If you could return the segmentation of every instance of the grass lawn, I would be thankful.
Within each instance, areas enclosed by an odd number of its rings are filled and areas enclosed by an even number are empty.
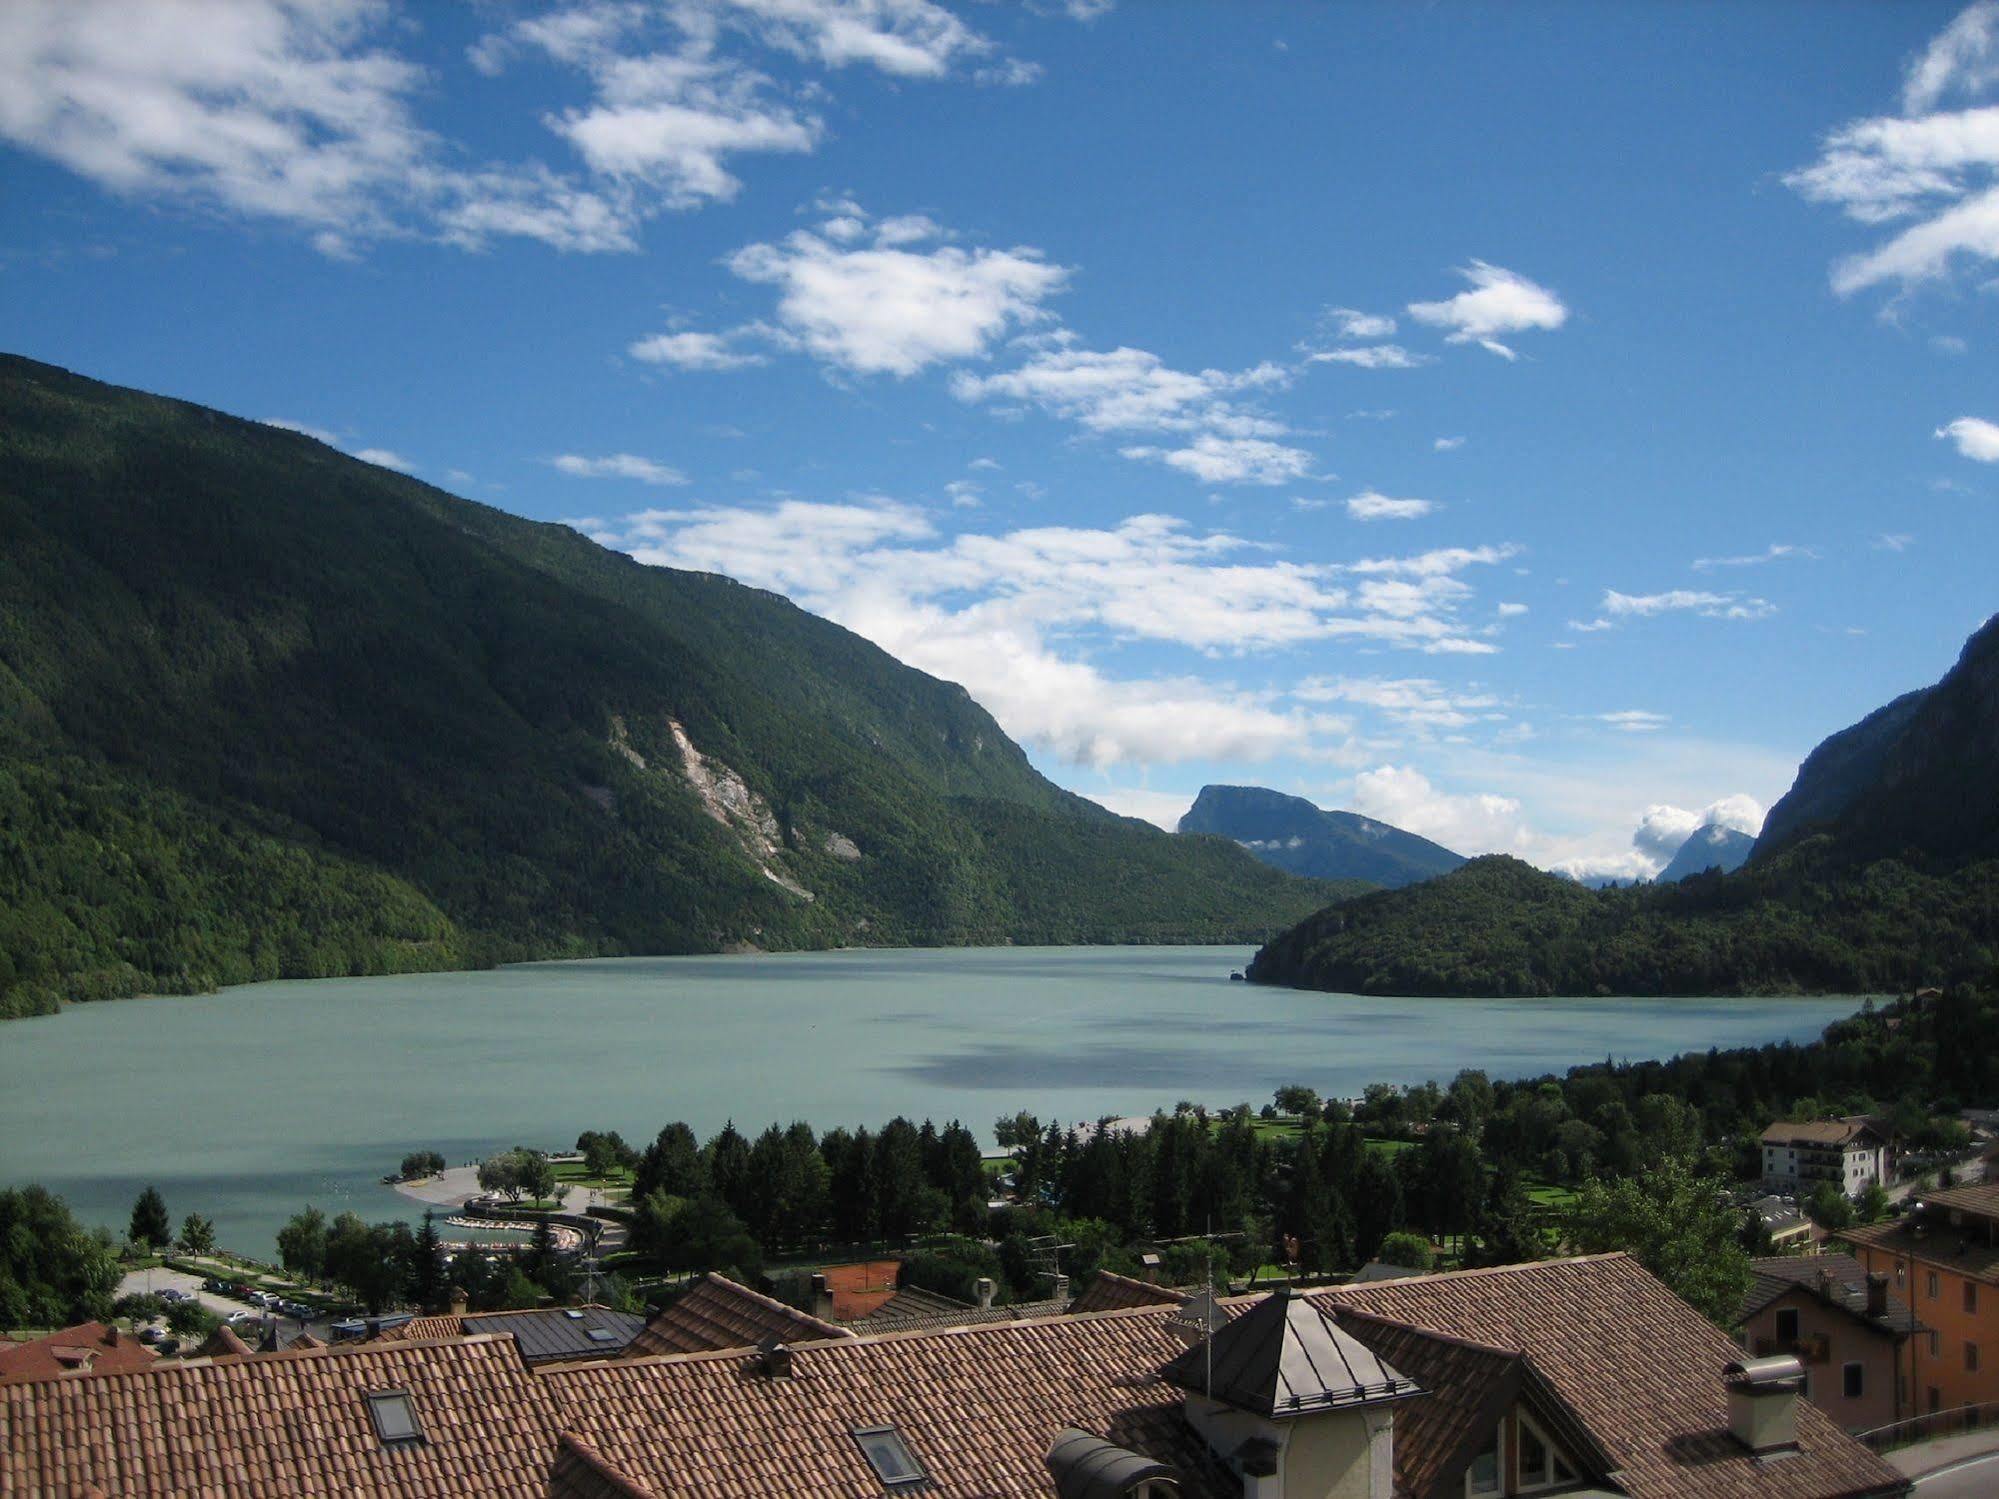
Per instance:
[[[1557,1210],[1567,1209],[1579,1197],[1577,1192],[1569,1188],[1530,1179],[1523,1183],[1524,1193],[1529,1201],[1539,1207]]]

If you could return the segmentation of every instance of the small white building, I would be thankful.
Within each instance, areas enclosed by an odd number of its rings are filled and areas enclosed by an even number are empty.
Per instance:
[[[1769,1125],[1762,1133],[1763,1179],[1766,1189],[1805,1199],[1823,1182],[1834,1182],[1848,1198],[1857,1198],[1872,1184],[1888,1185],[1891,1173],[1891,1145],[1884,1131],[1864,1116],[1797,1123],[1780,1122]]]

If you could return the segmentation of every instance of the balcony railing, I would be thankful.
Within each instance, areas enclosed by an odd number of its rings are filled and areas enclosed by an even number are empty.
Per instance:
[[[1919,1443],[1963,1434],[1999,1423],[1999,1402],[1983,1402],[1925,1414],[1859,1433],[1857,1438],[1878,1453]]]

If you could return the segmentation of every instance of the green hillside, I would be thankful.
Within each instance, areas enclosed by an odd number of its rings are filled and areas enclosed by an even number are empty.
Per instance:
[[[1175,838],[1059,790],[967,695],[776,597],[720,578],[645,567],[576,534],[468,502],[289,432],[0,356],[0,1015],[45,1012],[61,999],[194,990],[251,979],[459,967],[513,958],[850,944],[1251,939],[1349,890],[1282,876],[1221,840]]]
[[[1904,991],[1918,985],[1989,978],[1999,959],[1999,794],[1990,771],[1999,761],[1999,619],[1973,634],[1952,670],[1934,687],[1906,695],[1826,741],[1806,760],[1790,793],[1774,807],[1749,862],[1735,873],[1696,873],[1681,881],[1598,892],[1500,856],[1480,859],[1425,884],[1350,900],[1319,911],[1265,946],[1247,972],[1253,980],[1338,992],[1429,995],[1683,994]]]

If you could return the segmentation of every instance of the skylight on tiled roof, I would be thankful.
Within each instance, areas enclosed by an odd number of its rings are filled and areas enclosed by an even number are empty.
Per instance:
[[[411,1444],[423,1441],[423,1434],[408,1391],[389,1390],[366,1393],[365,1399],[376,1434],[385,1445]]]
[[[890,1425],[855,1430],[852,1434],[879,1478],[892,1490],[903,1490],[925,1482],[928,1476],[910,1451],[898,1430]]]
[[[616,1331],[608,1328],[592,1328],[587,1330],[586,1336],[592,1341],[603,1342],[607,1343],[617,1341],[618,1335]]]

